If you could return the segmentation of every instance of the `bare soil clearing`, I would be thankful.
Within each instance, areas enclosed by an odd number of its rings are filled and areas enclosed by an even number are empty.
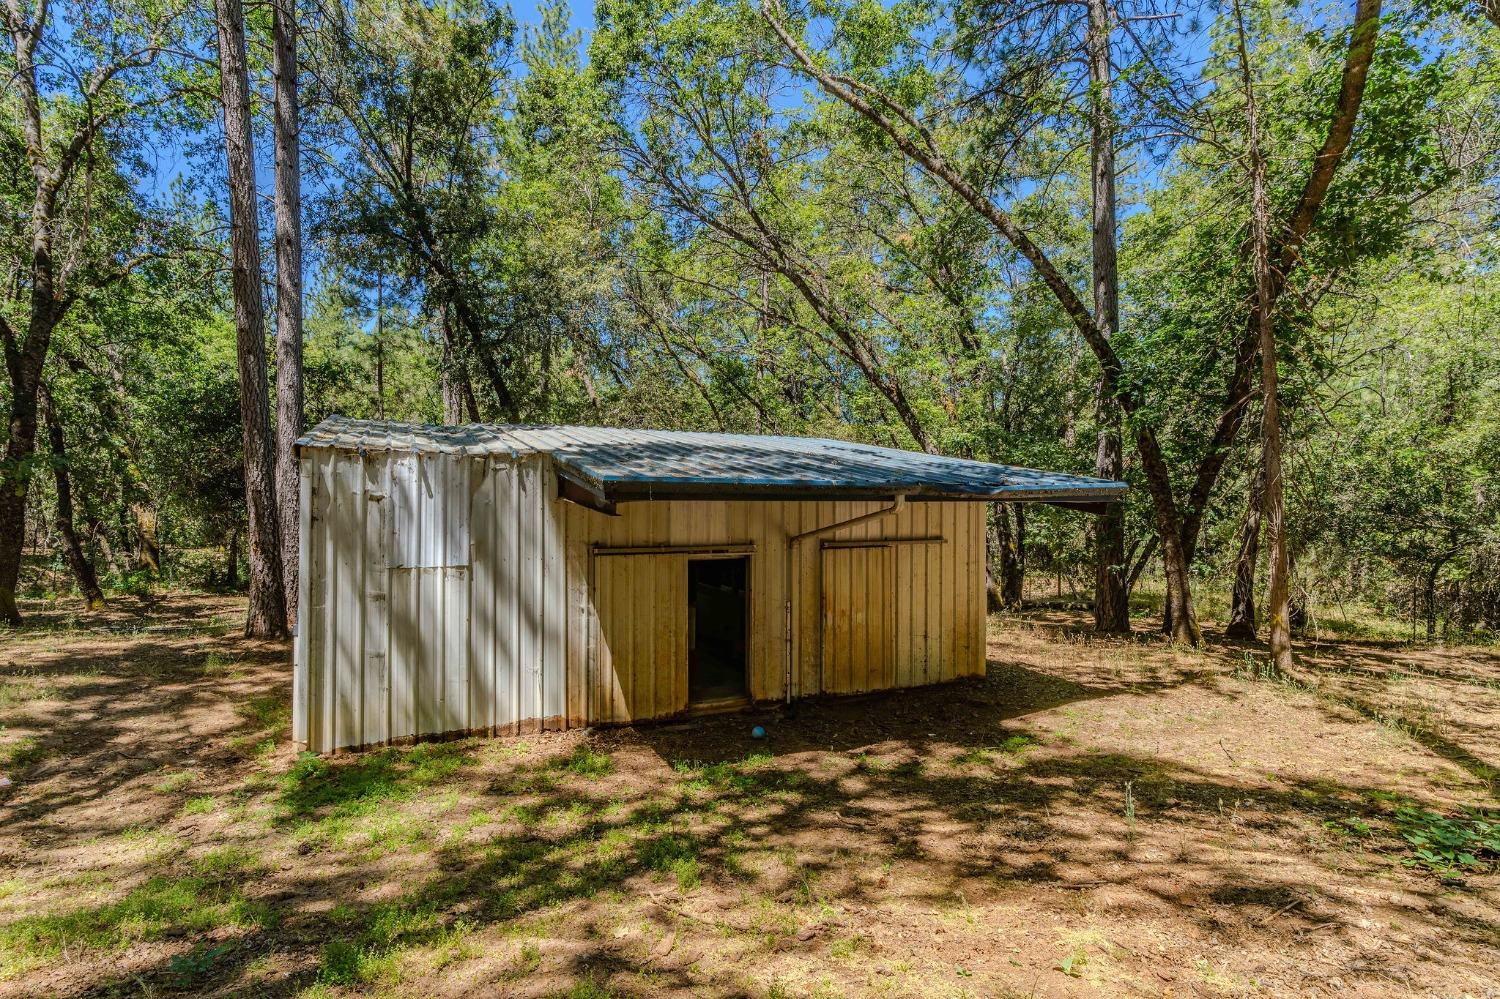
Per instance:
[[[0,771],[14,782],[0,791],[0,996],[132,994],[634,996],[1500,995],[1500,875],[1465,875],[1460,885],[1406,865],[1392,816],[1403,802],[1450,814],[1465,806],[1494,807],[1500,759],[1500,656],[1485,649],[1425,649],[1342,641],[1307,649],[1304,662],[1326,680],[1322,696],[1256,678],[1255,649],[1224,644],[1187,652],[1150,638],[1093,639],[1074,612],[1041,612],[992,624],[987,677],[940,688],[802,705],[793,718],[768,711],[645,728],[434,744],[321,760],[296,758],[287,744],[287,648],[238,638],[244,604],[235,598],[174,596],[75,620],[49,608],[27,608],[46,628],[0,635]]]

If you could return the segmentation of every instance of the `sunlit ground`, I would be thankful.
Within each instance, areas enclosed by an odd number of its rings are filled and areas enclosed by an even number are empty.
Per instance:
[[[1254,648],[1216,644],[1197,652],[1168,648],[1149,630],[1130,639],[1093,639],[1082,611],[1041,609],[992,622],[987,677],[942,688],[803,706],[794,719],[772,712],[629,730],[423,745],[327,759],[296,758],[289,748],[286,648],[237,638],[242,602],[232,597],[170,596],[149,606],[126,600],[101,617],[33,605],[45,628],[0,636],[0,769],[14,784],[0,791],[0,996],[174,992],[271,995],[800,996],[1211,995],[1486,995],[1500,936],[1500,883],[1487,856],[1422,863],[1415,840],[1471,806],[1493,806],[1500,752],[1500,657],[1490,650],[1331,640],[1307,648],[1304,661],[1326,679],[1320,695],[1266,679]]]

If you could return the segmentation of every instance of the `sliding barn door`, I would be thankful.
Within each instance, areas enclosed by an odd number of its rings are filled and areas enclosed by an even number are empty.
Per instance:
[[[822,551],[822,690],[829,693],[853,693],[887,688],[895,685],[895,627],[894,558],[891,546],[828,547]]]
[[[599,632],[591,718],[601,721],[627,722],[673,714],[687,708],[688,621],[687,560],[683,555],[620,554],[594,557]]]

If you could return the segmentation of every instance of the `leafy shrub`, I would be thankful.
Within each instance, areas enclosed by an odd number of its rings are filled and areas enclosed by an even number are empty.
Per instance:
[[[1489,869],[1500,856],[1500,815],[1471,809],[1462,817],[1448,818],[1427,810],[1413,807],[1399,808],[1396,816],[1399,833],[1412,847],[1414,853],[1403,862],[1411,866],[1418,866],[1439,872]]]

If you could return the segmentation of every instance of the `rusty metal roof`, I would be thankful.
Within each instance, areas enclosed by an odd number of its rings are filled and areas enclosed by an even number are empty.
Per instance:
[[[664,498],[874,498],[902,494],[911,498],[1035,501],[1091,504],[1119,499],[1127,485],[1121,482],[820,438],[568,426],[500,425],[435,426],[361,420],[331,416],[299,438],[298,447],[511,457],[540,453],[550,455],[562,474],[606,502]]]

